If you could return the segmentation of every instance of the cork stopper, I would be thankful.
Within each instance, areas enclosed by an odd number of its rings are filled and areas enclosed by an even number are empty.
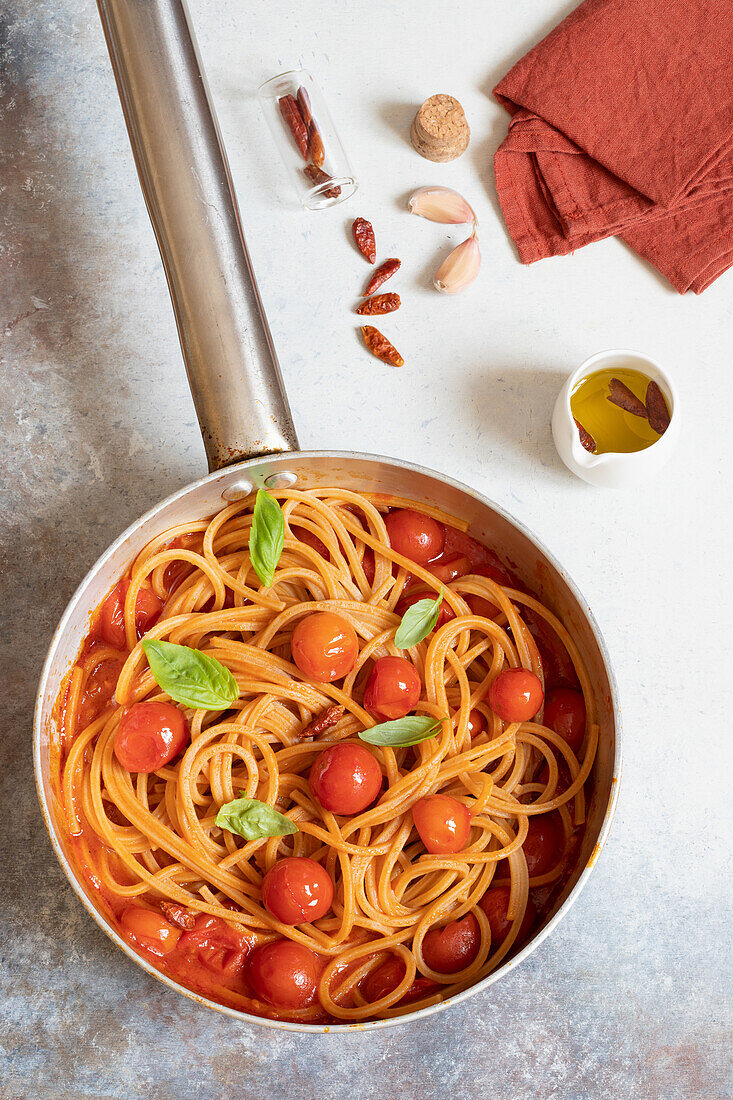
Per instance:
[[[413,147],[423,157],[434,162],[447,162],[457,158],[464,152],[468,145],[470,137],[470,129],[462,107],[458,100],[448,94],[436,94],[427,99],[422,105],[416,115],[411,128],[411,139]]]

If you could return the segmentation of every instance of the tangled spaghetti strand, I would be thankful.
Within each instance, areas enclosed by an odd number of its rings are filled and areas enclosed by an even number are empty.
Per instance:
[[[568,871],[568,854],[585,817],[584,787],[593,766],[598,737],[593,688],[577,647],[562,623],[531,594],[473,573],[443,585],[430,571],[392,550],[383,518],[388,509],[417,506],[398,497],[321,488],[277,491],[285,521],[285,545],[270,589],[261,588],[248,551],[254,499],[229,504],[209,519],[179,525],[152,540],[132,564],[124,606],[125,653],[104,642],[94,631],[64,685],[60,708],[59,786],[77,861],[116,926],[126,906],[171,903],[224,922],[251,946],[285,937],[315,951],[324,963],[316,1003],[307,1009],[279,1010],[258,1000],[244,981],[210,982],[203,991],[229,1005],[262,1015],[306,1021],[363,1021],[412,1011],[451,996],[489,974],[516,946],[532,890],[552,891]],[[150,589],[163,603],[162,615],[145,636],[200,649],[225,665],[236,679],[240,697],[224,712],[186,709],[192,740],[178,760],[149,774],[126,772],[112,750],[123,709],[143,700],[169,700],[154,681],[137,634],[136,604],[142,589]],[[360,702],[371,662],[386,655],[408,655],[424,685],[416,712],[441,720],[438,735],[409,748],[369,747],[385,776],[383,792],[374,804],[354,817],[337,817],[317,803],[308,785],[309,768],[326,745],[358,741],[358,733],[377,723]],[[530,722],[504,723],[487,706],[488,687],[503,669],[524,666],[543,678],[542,659],[524,616],[538,616],[570,657],[588,714],[585,739],[579,755],[538,716]],[[313,924],[284,925],[261,904],[264,873],[283,856],[307,856],[323,864],[336,886],[332,910]],[[349,622],[359,638],[359,659],[341,684],[308,681],[290,658],[290,635],[303,616],[328,609]],[[414,830],[411,809],[420,798],[439,792],[453,796],[471,811],[471,837],[463,852],[429,855]],[[401,617],[395,611],[410,578],[444,599],[454,616],[407,652],[396,648],[393,638]],[[471,964],[450,975],[430,969],[422,953],[428,931],[471,913],[479,924],[480,944]],[[297,825],[297,833],[247,842],[214,823],[220,806],[242,796],[270,803]],[[523,850],[531,818],[556,811],[562,822],[566,846],[555,867],[531,879]],[[509,886],[509,932],[493,943],[489,921],[479,902],[493,882]],[[405,966],[401,982],[375,1002],[365,999],[365,979],[392,955]],[[344,707],[343,717],[316,739],[301,739],[304,728],[333,703]],[[96,714],[92,705],[106,670],[115,693]],[[493,619],[472,613],[467,600],[479,596],[499,609]],[[465,531],[465,524],[425,504],[419,510],[449,527]],[[486,723],[484,732],[471,738],[468,715],[478,709]],[[424,995],[401,1004],[417,977],[427,979]],[[195,978],[180,969],[173,976],[197,989]]]

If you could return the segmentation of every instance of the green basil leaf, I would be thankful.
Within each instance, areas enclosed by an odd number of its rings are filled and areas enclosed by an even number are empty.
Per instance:
[[[216,825],[229,831],[240,835],[248,841],[269,837],[288,835],[298,832],[298,827],[289,819],[268,804],[255,799],[241,797],[220,807],[215,820]]]
[[[284,518],[278,502],[261,488],[257,493],[249,542],[249,551],[253,567],[262,585],[266,587],[271,586],[284,544]]]
[[[215,659],[195,649],[165,641],[145,640],[142,645],[155,681],[174,701],[193,708],[216,710],[226,709],[239,695],[239,688],[231,671]]]
[[[359,738],[370,744],[389,747],[404,747],[413,745],[436,736],[440,730],[441,720],[433,717],[412,715],[396,720],[380,724],[359,733]]]
[[[443,597],[443,588],[435,600],[427,598],[417,602],[407,609],[395,634],[395,644],[398,648],[403,649],[416,645],[435,629],[439,615]]]

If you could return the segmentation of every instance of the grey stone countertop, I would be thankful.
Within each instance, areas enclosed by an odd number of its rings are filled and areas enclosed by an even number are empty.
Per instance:
[[[589,885],[562,924],[528,960],[487,991],[426,1021],[377,1033],[311,1037],[239,1024],[177,996],[131,963],[90,921],[56,863],[38,810],[31,767],[31,724],[36,682],[55,625],[76,585],[110,541],[150,505],[204,472],[203,451],[186,383],[162,269],[139,190],[95,6],[90,0],[12,0],[0,9],[0,329],[2,485],[2,724],[0,1093],[1,1097],[248,1098],[254,1100],[611,1098],[709,1100],[731,1096],[730,825],[731,738],[722,700],[730,695],[731,410],[732,272],[699,297],[677,295],[616,239],[526,269],[518,263],[496,208],[490,159],[508,124],[489,91],[508,66],[573,7],[564,0],[393,3],[192,1],[192,10],[229,153],[249,240],[303,445],[389,453],[433,467],[475,486],[525,521],[564,563],[595,611],[614,660],[625,721],[625,767],[615,825]],[[548,418],[563,377],[597,349],[636,346],[664,362],[679,384],[683,435],[670,465],[655,481],[620,495],[593,490],[567,473],[554,452]],[[360,177],[360,196],[328,212],[309,214],[295,206],[252,94],[263,78],[301,64],[318,74]],[[384,367],[359,348],[351,292],[364,278],[364,263],[347,243],[347,227],[357,214],[372,218],[386,255],[401,255],[403,308],[387,326],[407,361],[401,372]],[[484,266],[476,286],[456,299],[437,298],[429,278],[456,232],[406,216],[404,199],[414,187],[436,181],[467,195],[479,215]],[[413,153],[406,138],[417,103],[438,90],[462,100],[473,130],[469,151],[452,165],[430,165]]]

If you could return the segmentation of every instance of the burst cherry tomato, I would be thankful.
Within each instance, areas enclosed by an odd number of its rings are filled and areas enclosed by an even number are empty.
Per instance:
[[[469,809],[464,804],[450,796],[443,794],[435,794],[420,799],[412,808],[414,824],[427,851],[433,854],[447,854],[463,851],[469,838],[471,826]]]
[[[302,945],[286,939],[281,939],[259,947],[250,955],[247,973],[251,986],[258,997],[277,1007],[302,1008],[309,1006],[316,1000],[319,975],[319,964],[316,954]]]
[[[294,662],[304,675],[321,682],[332,682],[343,677],[354,667],[358,654],[358,639],[353,627],[341,617],[331,612],[317,612],[306,616],[298,622],[292,635],[291,650]]]
[[[401,616],[404,615],[408,608],[420,600],[436,598],[436,593],[421,586],[417,588],[411,587],[408,593],[401,598],[395,609],[396,613]],[[444,623],[455,618],[455,613],[447,602],[443,599],[436,624],[436,629],[442,627]]]
[[[116,648],[127,649],[124,622],[124,607],[125,599],[130,583],[129,578],[122,578],[103,602],[100,614],[100,631],[103,639]],[[141,637],[153,626],[160,616],[163,605],[161,601],[151,589],[143,587],[138,592],[135,608],[135,621],[137,637]]]
[[[350,815],[359,813],[368,807],[377,797],[381,789],[382,777],[381,769],[374,756],[364,746],[345,743],[341,743],[330,747],[319,754],[310,770],[309,784],[315,798],[325,809],[340,815]]]
[[[443,526],[430,517],[410,509],[398,509],[389,513],[384,518],[392,549],[407,558],[424,566],[439,556],[443,549],[445,541],[445,530]]]
[[[423,942],[423,955],[425,962],[430,969],[440,973],[454,973],[463,969],[476,959],[480,943],[480,931],[477,919],[471,912],[461,919],[452,921],[443,927],[431,929],[425,936]]]
[[[503,566],[495,552],[491,550],[470,536],[450,526],[445,527],[445,547],[444,552],[446,557],[464,556],[469,559],[471,573],[490,576],[502,584],[512,584],[512,580],[508,572]]]
[[[405,716],[415,707],[421,695],[422,687],[420,677],[411,662],[404,658],[395,656],[385,656],[375,662],[365,687],[364,696],[364,707],[374,716],[384,720],[394,720]]]
[[[276,919],[285,924],[293,925],[318,920],[326,914],[331,906],[334,893],[333,883],[326,869],[316,861],[303,857],[288,857],[277,861],[267,872],[262,882],[262,900],[265,907]]]
[[[205,914],[201,914],[196,918],[193,930],[183,932],[178,944],[179,952],[183,953],[216,975],[220,981],[226,983],[240,976],[248,955],[252,949],[252,944],[241,934],[236,932],[219,918]]]
[[[114,752],[121,765],[130,772],[149,773],[157,770],[172,760],[189,741],[189,729],[185,715],[178,707],[166,702],[140,702],[124,710],[115,735]]]
[[[489,689],[488,697],[491,708],[498,717],[507,722],[521,722],[528,721],[535,716],[543,701],[543,691],[541,682],[535,673],[521,667],[504,669],[495,679]]]
[[[497,946],[506,938],[512,923],[507,916],[510,893],[510,887],[500,885],[490,887],[483,896],[479,904],[487,916],[491,930],[492,944]],[[526,938],[536,919],[536,909],[529,898],[515,943],[518,944]]]
[[[586,717],[585,703],[582,694],[569,688],[558,688],[548,695],[543,718],[544,725],[552,729],[565,739],[570,748],[577,753],[581,747],[585,733]]]
[[[476,709],[472,709],[469,714],[468,719],[468,732],[471,738],[477,737],[487,729],[487,722],[482,712]]]
[[[541,876],[553,869],[559,861],[564,847],[564,832],[560,816],[555,812],[530,817],[528,834],[522,846],[530,876]]]
[[[363,991],[366,1000],[372,1004],[393,992],[403,980],[406,972],[404,963],[397,956],[392,956],[379,967],[369,974],[365,982]],[[403,1004],[412,1003],[426,996],[433,990],[437,988],[437,984],[421,976],[416,978],[398,1003]]]
[[[129,906],[122,912],[120,923],[124,931],[140,945],[159,956],[166,955],[175,948],[181,935],[181,930],[173,926],[160,913],[138,906]]]
[[[84,728],[99,715],[112,698],[124,661],[115,658],[111,658],[101,662],[94,670],[87,680],[80,705],[78,722],[80,730]]]
[[[463,577],[469,574],[471,570],[469,559],[463,556],[442,559],[428,566],[428,571],[440,581],[444,584],[449,584],[455,580]]]

